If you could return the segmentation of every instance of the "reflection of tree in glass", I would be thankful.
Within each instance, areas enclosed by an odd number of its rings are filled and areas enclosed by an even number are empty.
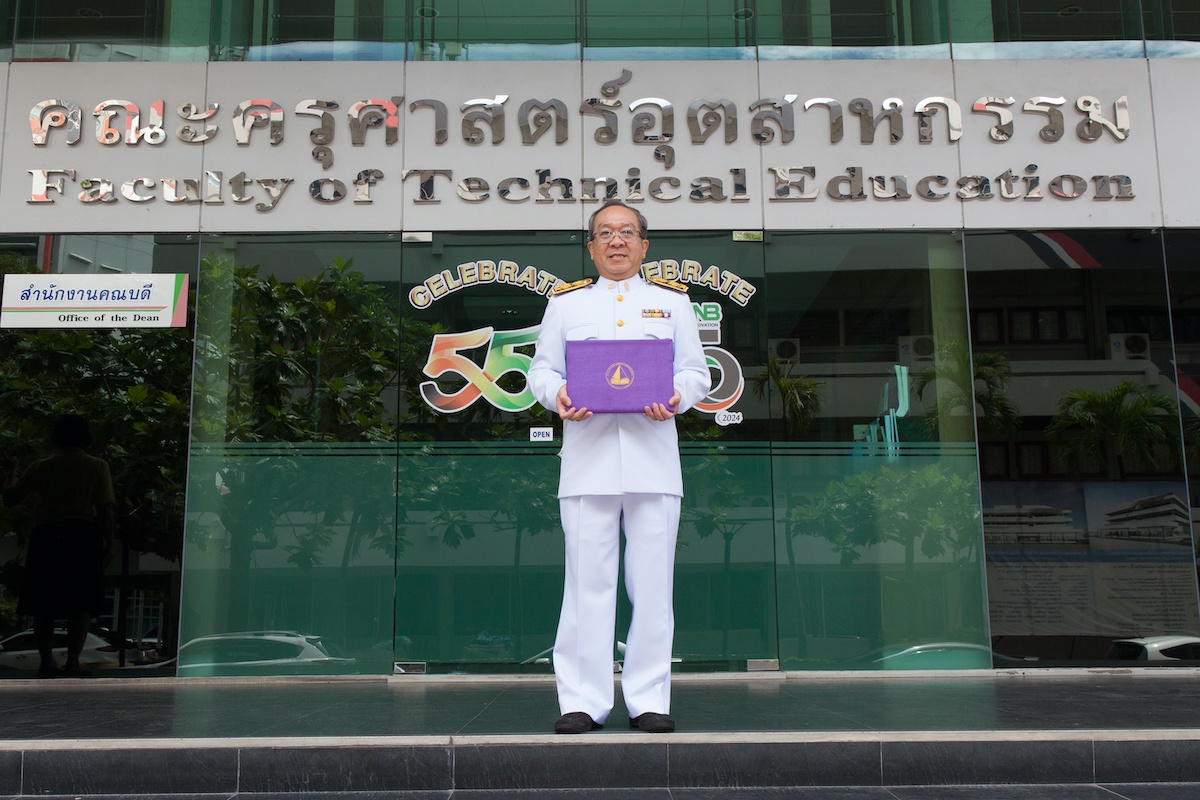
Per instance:
[[[765,399],[769,390],[778,396],[786,434],[789,439],[796,439],[803,435],[821,410],[821,390],[825,384],[806,375],[791,375],[794,363],[781,361],[775,356],[771,356],[762,372],[751,378],[751,385],[757,397]]]
[[[1046,428],[1050,441],[1058,445],[1076,469],[1081,458],[1104,464],[1108,479],[1117,480],[1133,466],[1157,464],[1153,449],[1157,445],[1167,444],[1173,453],[1179,449],[1179,426],[1176,403],[1173,399],[1133,380],[1126,380],[1106,391],[1075,389],[1059,400],[1058,413]]]
[[[788,538],[801,535],[825,538],[845,565],[856,562],[867,548],[890,543],[903,546],[905,567],[912,569],[918,549],[923,557],[930,560],[947,557],[956,563],[977,558],[980,533],[980,517],[977,486],[974,477],[957,474],[938,464],[929,464],[915,469],[901,466],[883,466],[834,480],[808,504],[792,506],[787,515]]]
[[[521,457],[523,468],[489,470],[487,478],[482,487],[481,507],[485,509],[488,521],[497,533],[511,532],[513,536],[512,596],[513,600],[509,610],[509,630],[514,633],[517,661],[525,658],[524,633],[526,629],[524,607],[524,585],[522,567],[522,546],[524,538],[557,529],[559,525],[557,490],[557,459],[534,456]],[[502,463],[510,466],[511,460],[505,459]]]
[[[923,399],[925,390],[935,385],[937,400],[935,406],[926,412],[927,423],[931,431],[947,440],[968,441],[974,439],[973,416],[981,418],[984,426],[996,433],[1003,434],[1016,430],[1021,425],[1021,414],[1018,406],[1006,393],[1012,378],[1011,362],[1002,354],[993,352],[977,352],[972,355],[964,341],[953,340],[940,347],[936,362],[916,373],[913,384],[918,397]],[[961,426],[954,425],[956,419],[966,423]]]
[[[1185,453],[1189,461],[1189,474],[1200,474],[1200,467],[1194,463],[1200,460],[1200,415],[1194,413],[1185,417],[1183,423],[1183,433]]]
[[[304,456],[345,457],[316,469],[294,456],[225,458],[221,473],[227,492],[221,497],[221,517],[230,534],[230,626],[244,623],[249,571],[255,550],[280,547],[277,526],[287,524],[292,535],[283,547],[291,564],[305,572],[321,564],[338,528],[347,530],[341,563],[344,571],[364,545],[391,555],[406,542],[396,538],[395,442],[400,438],[396,406],[406,400],[408,409],[420,409],[420,401],[398,396],[398,383],[415,388],[420,361],[410,343],[425,335],[426,324],[398,318],[396,290],[369,280],[340,257],[316,273],[289,284],[261,275],[258,265],[236,265],[230,260],[209,255],[201,264],[194,429],[196,440],[220,443],[305,443]],[[378,443],[382,448],[338,449],[338,443]],[[312,448],[318,443],[330,446],[327,454]],[[401,484],[402,494],[419,488]]]
[[[732,550],[734,538],[752,522],[748,517],[735,513],[746,506],[744,489],[741,482],[730,468],[728,456],[715,449],[706,453],[703,460],[688,470],[688,484],[682,511],[682,522],[692,527],[701,541],[718,533],[723,541],[721,616],[722,639],[721,650],[722,657],[730,657],[729,636],[732,625],[731,612],[733,606],[731,590]]]
[[[414,363],[416,359],[399,362],[400,326],[396,298],[380,284],[372,283],[348,261],[339,258],[313,276],[286,285],[273,277],[260,278],[258,265],[235,266],[231,260],[208,257],[201,264],[202,301],[198,311],[204,339],[199,355],[216,369],[198,370],[197,381],[201,402],[196,421],[207,441],[246,442],[258,441],[309,442],[395,441],[395,413],[386,406],[386,389],[395,385],[399,363]],[[216,335],[225,314],[229,317],[225,343]]]
[[[955,568],[979,563],[982,534],[978,489],[974,474],[958,474],[945,465],[937,463],[916,467],[884,465],[834,480],[808,502],[794,504],[787,513],[785,525],[789,562],[797,598],[802,597],[791,540],[800,535],[825,539],[844,566],[857,562],[871,548],[897,544],[904,551],[904,590],[917,590],[919,578],[915,570],[918,552],[925,561],[937,561],[951,568],[951,575],[962,574]],[[797,635],[803,643],[807,627],[804,604],[800,604]],[[918,637],[922,633],[913,629],[910,634]],[[939,636],[941,629],[929,633]],[[915,616],[912,624],[920,624]]]

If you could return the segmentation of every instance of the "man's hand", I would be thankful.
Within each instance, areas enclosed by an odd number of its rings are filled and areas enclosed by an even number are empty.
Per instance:
[[[644,415],[657,421],[666,421],[671,419],[676,415],[681,396],[677,389],[666,404],[655,403],[650,406],[644,408]]]
[[[565,421],[580,421],[585,420],[591,417],[593,413],[584,408],[577,409],[572,406],[569,397],[566,392],[566,384],[562,384],[556,395],[556,409],[561,419]]]

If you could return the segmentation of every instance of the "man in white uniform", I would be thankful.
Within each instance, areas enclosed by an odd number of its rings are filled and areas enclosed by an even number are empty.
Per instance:
[[[625,583],[633,609],[620,682],[632,729],[648,732],[674,731],[670,710],[670,669],[674,623],[672,603],[674,561],[683,484],[674,417],[705,397],[711,382],[692,307],[683,285],[643,279],[639,271],[649,245],[645,217],[622,202],[609,201],[591,217],[588,249],[601,277],[562,286],[548,302],[529,375],[529,386],[541,404],[556,411],[564,423],[559,499],[566,546],[564,597],[553,657],[561,716],[554,725],[557,733],[581,733],[603,726],[614,704],[613,666],[620,534],[625,533]],[[640,413],[596,414],[573,405],[566,384],[565,351],[568,340],[672,339],[675,393],[666,404],[655,403]]]

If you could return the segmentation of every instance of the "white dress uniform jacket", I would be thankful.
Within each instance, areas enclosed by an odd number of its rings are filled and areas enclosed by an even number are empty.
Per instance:
[[[674,384],[681,397],[677,413],[684,412],[707,395],[712,383],[700,340],[695,315],[688,295],[649,283],[639,275],[621,282],[600,278],[597,283],[549,299],[528,377],[532,393],[543,406],[555,411],[557,390],[566,382],[565,355],[566,341],[593,339],[669,339],[674,341]],[[564,423],[559,497],[652,493],[682,496],[682,480],[675,420],[659,422],[638,413],[596,414],[586,420]]]

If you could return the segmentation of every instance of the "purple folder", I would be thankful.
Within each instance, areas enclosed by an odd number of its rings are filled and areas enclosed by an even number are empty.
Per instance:
[[[664,339],[638,340],[581,340],[566,342],[566,367],[567,393],[574,407],[587,409],[595,413],[640,413],[653,403],[666,404],[674,393],[673,376],[673,341]]]

